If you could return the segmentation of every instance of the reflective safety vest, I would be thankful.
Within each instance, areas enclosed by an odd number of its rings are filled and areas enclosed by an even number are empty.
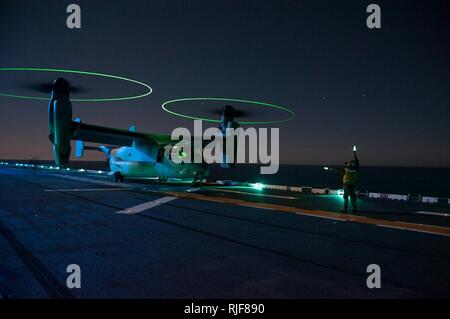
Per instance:
[[[358,182],[358,172],[356,169],[346,168],[343,176],[343,184],[357,184]]]

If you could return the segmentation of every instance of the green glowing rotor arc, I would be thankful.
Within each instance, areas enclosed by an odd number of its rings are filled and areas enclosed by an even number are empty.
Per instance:
[[[295,117],[295,113],[290,109],[286,107],[268,103],[256,101],[239,99],[231,98],[209,97],[191,97],[187,98],[183,98],[175,99],[167,101],[162,104],[162,109],[167,112],[173,115],[184,118],[195,120],[200,120],[208,122],[217,123],[222,122],[219,120],[202,117],[193,116],[186,114],[179,113],[169,109],[167,106],[174,103],[190,101],[219,101],[226,102],[245,103],[252,104],[264,107],[281,110],[288,113],[288,117],[279,120],[267,121],[239,121],[239,124],[246,125],[252,125],[271,124],[287,122],[288,121]]]
[[[0,71],[19,71],[42,72],[67,73],[86,75],[115,79],[128,82],[136,84],[142,86],[146,89],[145,93],[137,95],[121,97],[105,98],[71,98],[71,101],[82,102],[102,102],[119,101],[136,99],[141,98],[147,96],[152,93],[152,88],[148,85],[142,82],[125,77],[102,73],[93,72],[77,70],[65,69],[41,68],[0,68]],[[31,96],[0,93],[0,96],[16,98],[35,100],[47,100],[50,98],[46,97]]]

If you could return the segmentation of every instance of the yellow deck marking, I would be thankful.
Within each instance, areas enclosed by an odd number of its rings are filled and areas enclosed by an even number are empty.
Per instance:
[[[215,202],[220,201],[226,204],[231,204],[235,205],[248,206],[255,208],[267,209],[291,213],[307,216],[343,221],[355,222],[374,225],[382,227],[393,228],[401,230],[412,231],[437,235],[450,236],[450,228],[447,227],[423,224],[417,224],[406,222],[385,220],[356,215],[342,214],[327,211],[303,209],[295,207],[264,203],[258,203],[246,201],[238,199],[216,196],[213,197],[200,194],[173,192],[164,192],[167,194],[178,197],[209,201]]]

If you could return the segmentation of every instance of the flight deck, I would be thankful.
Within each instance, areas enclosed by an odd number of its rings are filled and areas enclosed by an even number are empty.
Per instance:
[[[0,295],[4,298],[319,298],[404,298],[449,297],[450,267],[450,222],[447,205],[440,205],[359,198],[360,212],[341,214],[342,198],[337,195],[321,195],[268,189],[243,185],[230,186],[211,183],[197,187],[184,183],[159,183],[155,181],[127,181],[120,183],[109,180],[106,175],[21,168],[2,166],[0,170]],[[367,288],[367,266],[377,264],[381,269],[381,289]],[[81,272],[81,288],[69,289],[66,284],[69,264],[79,265]]]

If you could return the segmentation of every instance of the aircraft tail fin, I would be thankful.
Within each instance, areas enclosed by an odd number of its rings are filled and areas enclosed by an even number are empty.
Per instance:
[[[76,157],[79,158],[83,157],[84,153],[84,141],[80,140],[78,140],[75,142],[76,150]]]

